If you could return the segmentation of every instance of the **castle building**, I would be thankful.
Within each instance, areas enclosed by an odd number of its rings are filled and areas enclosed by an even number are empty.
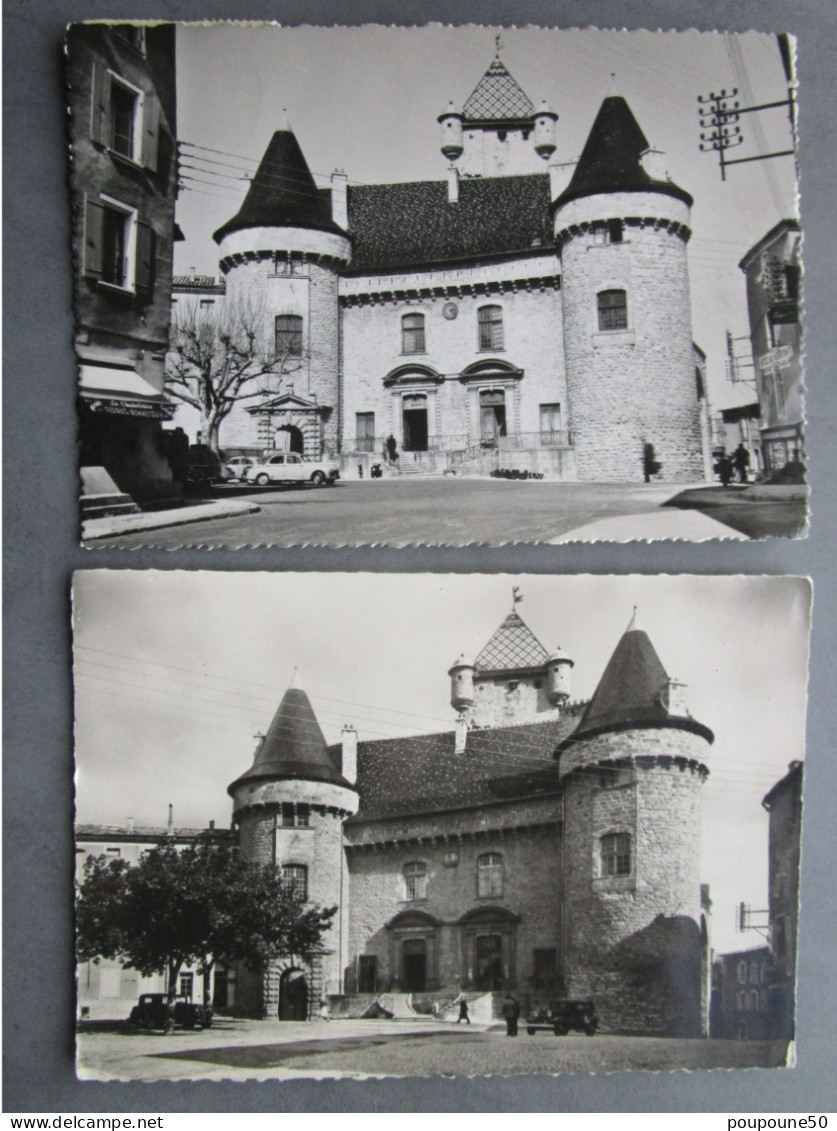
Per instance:
[[[546,650],[513,608],[472,663],[461,657],[450,670],[454,728],[447,732],[360,742],[349,725],[337,746],[327,746],[306,694],[295,686],[286,692],[250,768],[229,786],[241,852],[253,861],[275,862],[308,899],[340,910],[318,953],[276,961],[264,975],[236,971],[236,1006],[263,1016],[286,1018],[313,1015],[324,996],[338,1009],[361,1011],[384,999],[392,1010],[442,1011],[464,992],[479,1015],[493,1016],[504,992],[513,991],[529,1006],[562,996],[594,998],[604,1028],[615,1031],[692,1037],[705,1033],[708,957],[707,900],[699,882],[700,796],[712,732],[689,715],[681,685],[668,677],[649,638],[634,618],[621,638],[588,704],[570,700],[570,657],[561,649]]]
[[[557,114],[545,104],[536,107],[497,56],[460,110],[451,104],[438,118],[447,168],[442,180],[356,185],[336,171],[327,190],[317,187],[292,128],[284,122],[271,139],[238,213],[216,231],[227,310],[257,312],[276,364],[276,378],[266,381],[262,396],[237,405],[220,430],[225,452],[255,453],[278,445],[310,457],[339,456],[346,471],[380,458],[387,438],[394,437],[401,453],[400,468],[479,474],[510,466],[562,479],[641,481],[645,444],[653,445],[664,480],[703,480],[708,469],[707,404],[692,336],[686,248],[690,235],[691,196],[671,180],[623,97],[609,95],[601,105],[580,158],[574,165],[561,154]]]

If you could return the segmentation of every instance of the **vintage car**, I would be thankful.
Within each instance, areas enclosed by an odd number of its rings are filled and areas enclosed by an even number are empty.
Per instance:
[[[570,1030],[580,1031],[591,1037],[598,1029],[599,1019],[595,1012],[593,999],[562,999],[531,1014],[526,1021],[526,1030],[529,1035],[533,1035],[539,1030],[552,1030],[556,1036],[566,1035]]]
[[[138,1004],[134,1006],[129,1017],[129,1024],[143,1029],[165,1029],[168,1014],[167,995],[163,993],[146,993],[139,996]],[[174,1024],[189,1029],[212,1027],[212,1007],[206,1007],[201,1003],[196,1003],[185,997],[177,997],[174,1004]]]
[[[226,460],[223,465],[222,469],[222,473],[226,479],[243,479],[248,468],[257,462],[255,458],[248,456],[236,455]]]
[[[309,482],[315,486],[332,485],[339,477],[339,469],[334,463],[306,460],[295,452],[281,452],[262,459],[243,470],[244,481],[262,486],[272,483],[300,483]]]

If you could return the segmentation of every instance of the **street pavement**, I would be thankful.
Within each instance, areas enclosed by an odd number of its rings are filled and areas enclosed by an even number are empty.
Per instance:
[[[785,1064],[788,1049],[784,1042],[729,1041],[574,1035],[559,1038],[547,1032],[508,1038],[502,1026],[460,1026],[427,1020],[348,1020],[301,1022],[256,1021],[220,1019],[208,1032],[177,1031],[172,1035],[129,1031],[117,1025],[82,1027],[77,1040],[77,1074],[84,1080],[230,1079],[237,1080],[379,1076],[555,1074],[649,1070],[774,1067]]]
[[[182,524],[181,512],[169,512],[178,525],[168,525],[164,513],[147,517],[158,528],[133,531],[114,519],[109,529],[85,545],[100,546],[172,548],[182,546],[223,547],[317,545],[340,546],[377,545],[393,546],[552,543],[560,541],[740,538],[754,536],[716,519],[716,511],[663,505],[691,490],[699,495],[699,489],[683,484],[601,484],[442,477],[341,481],[331,488],[219,488],[215,497],[258,505],[259,511]]]

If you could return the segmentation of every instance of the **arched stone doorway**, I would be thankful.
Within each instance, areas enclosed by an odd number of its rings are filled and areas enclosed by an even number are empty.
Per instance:
[[[517,982],[516,959],[517,926],[520,921],[519,917],[499,906],[486,906],[468,912],[459,919],[459,928],[461,951],[461,978],[463,985],[477,990],[490,991],[508,990],[515,987]]]
[[[284,971],[280,979],[278,1016],[281,1021],[292,1021],[307,1020],[309,1015],[308,1006],[308,987],[304,972],[298,968],[291,968]]]
[[[438,967],[439,961],[438,930],[441,925],[439,920],[422,911],[412,910],[399,913],[387,925],[390,938],[390,967],[392,988],[403,992],[418,993],[438,988]]]
[[[274,446],[277,450],[294,452],[300,455],[304,455],[304,436],[302,430],[298,427],[294,425],[283,425],[277,429],[274,435]]]

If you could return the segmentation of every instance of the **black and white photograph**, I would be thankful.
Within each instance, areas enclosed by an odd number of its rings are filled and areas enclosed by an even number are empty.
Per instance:
[[[801,335],[801,233],[798,198],[796,44],[792,35],[469,26],[280,27],[276,24],[73,24],[67,38],[82,534],[90,547],[390,546],[589,542],[748,540],[805,535],[808,510]]]
[[[799,874],[811,585],[805,577],[209,572],[83,570],[74,580],[77,1071],[80,1080],[210,1081],[383,1076],[486,1076],[792,1067],[794,1063]]]

